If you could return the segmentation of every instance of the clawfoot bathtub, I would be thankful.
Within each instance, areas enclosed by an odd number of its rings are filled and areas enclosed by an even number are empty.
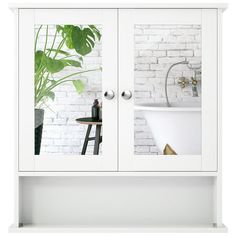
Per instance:
[[[135,110],[142,111],[144,116],[151,131],[157,147],[160,154],[163,154],[163,150],[166,144],[168,144],[174,149],[176,153],[182,155],[186,154],[195,155],[201,155],[201,110],[200,103],[192,103],[182,102],[180,103],[170,103],[171,107],[167,107],[165,103],[155,103],[143,104],[135,105]]]

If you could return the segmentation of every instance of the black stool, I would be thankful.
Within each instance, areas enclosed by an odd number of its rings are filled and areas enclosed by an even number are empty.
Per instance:
[[[89,141],[94,140],[94,149],[93,153],[94,155],[98,155],[99,153],[99,146],[102,141],[101,130],[102,124],[102,120],[94,120],[94,119],[90,117],[86,117],[84,118],[80,118],[76,119],[76,123],[77,121],[79,124],[83,124],[88,125],[87,129],[83,146],[82,150],[81,155],[85,155],[86,153],[88,142]],[[96,128],[95,137],[89,137],[91,131],[92,125],[96,125]]]

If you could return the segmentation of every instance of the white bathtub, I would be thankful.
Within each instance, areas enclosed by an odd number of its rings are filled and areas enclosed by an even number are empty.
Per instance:
[[[167,107],[166,104],[151,103],[147,104],[143,104],[135,105],[135,110],[142,111],[144,116],[151,131],[157,147],[160,154],[162,154],[164,148],[167,143],[175,150],[177,154],[184,155],[184,154],[195,155],[201,155],[201,110],[200,103],[192,103],[182,102],[180,103],[172,103],[171,107]]]

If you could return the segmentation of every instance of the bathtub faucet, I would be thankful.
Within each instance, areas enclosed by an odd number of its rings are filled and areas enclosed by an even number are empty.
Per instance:
[[[194,97],[198,97],[198,92],[197,88],[198,80],[197,81],[196,77],[191,77],[191,80],[187,79],[189,78],[184,77],[180,77],[178,81],[179,86],[183,89],[184,88],[188,86],[190,84],[191,84],[192,90],[192,96]]]
[[[165,96],[167,105],[168,107],[172,106],[170,105],[168,97],[167,84],[168,77],[170,72],[173,67],[178,65],[183,64],[187,66],[190,70],[194,70],[194,77],[191,78],[191,81],[188,80],[184,77],[182,77],[182,80],[179,80],[178,83],[182,88],[186,86],[187,84],[191,83],[192,87],[193,97],[197,97],[198,95],[197,86],[198,80],[197,82],[196,76],[198,72],[196,71],[199,70],[201,67],[201,63],[192,64],[185,60],[186,61],[182,61],[172,64],[169,68],[166,74],[165,81]]]
[[[198,93],[197,86],[198,82],[196,78],[191,77],[192,92],[192,96],[194,97],[198,97]]]

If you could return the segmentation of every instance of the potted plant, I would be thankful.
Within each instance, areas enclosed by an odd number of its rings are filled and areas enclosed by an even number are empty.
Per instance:
[[[49,27],[47,24],[45,27],[46,34],[45,38],[43,50],[38,50],[38,40],[40,32],[42,30],[43,25],[40,25],[36,33],[34,50],[35,58],[34,90],[35,118],[35,154],[38,155],[40,154],[41,141],[43,126],[44,112],[44,108],[48,99],[54,100],[55,97],[54,88],[64,83],[70,82],[74,85],[75,89],[79,94],[83,92],[84,88],[83,82],[74,76],[80,76],[80,74],[102,69],[100,67],[95,69],[87,70],[82,70],[83,57],[91,52],[95,45],[96,41],[100,41],[101,37],[100,31],[93,25],[85,25],[81,26],[75,25],[56,25],[55,31],[52,42],[49,46],[49,33],[48,35]],[[53,74],[57,73],[63,70],[64,68],[69,66],[78,68],[78,72],[71,73],[59,79],[54,79]],[[55,44],[58,37],[61,39],[59,43]],[[62,50],[65,46],[69,51]]]

